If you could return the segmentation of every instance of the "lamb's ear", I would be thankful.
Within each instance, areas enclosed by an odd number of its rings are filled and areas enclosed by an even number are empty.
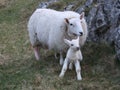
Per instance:
[[[83,11],[80,15],[80,19],[83,19],[85,15],[85,13]]]
[[[64,39],[64,42],[68,45],[70,45],[70,41],[66,39]]]
[[[69,20],[66,18],[65,17],[65,21],[68,25],[69,24]]]

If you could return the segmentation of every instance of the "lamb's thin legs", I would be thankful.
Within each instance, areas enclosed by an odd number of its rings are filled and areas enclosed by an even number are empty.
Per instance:
[[[34,49],[34,53],[37,61],[38,60],[40,59],[39,52],[40,47],[39,46],[35,46]]]
[[[77,76],[77,80],[82,80],[81,73],[81,69],[80,64],[78,60],[75,61],[75,65]]]
[[[67,69],[68,63],[68,59],[65,59],[62,69],[61,73],[60,73],[59,77],[63,77]]]
[[[63,65],[63,61],[64,63],[62,52],[60,52],[60,65]]]

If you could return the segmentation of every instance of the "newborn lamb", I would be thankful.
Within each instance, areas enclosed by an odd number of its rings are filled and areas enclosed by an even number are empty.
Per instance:
[[[79,36],[77,39],[74,39],[70,41],[71,40],[64,39],[64,41],[68,46],[69,44],[69,49],[68,49],[66,57],[63,65],[62,70],[59,76],[59,77],[63,77],[67,69],[69,63],[69,68],[72,68],[72,62],[75,66],[75,67],[77,75],[77,80],[82,80],[81,73],[81,69],[79,60],[81,60],[82,62],[83,56],[82,58],[82,54],[80,50],[79,40]]]

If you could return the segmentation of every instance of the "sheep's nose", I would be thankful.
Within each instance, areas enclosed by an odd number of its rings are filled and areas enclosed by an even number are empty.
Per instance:
[[[80,34],[81,37],[83,34],[83,32],[79,32]]]
[[[75,49],[80,50],[80,48],[78,47]]]

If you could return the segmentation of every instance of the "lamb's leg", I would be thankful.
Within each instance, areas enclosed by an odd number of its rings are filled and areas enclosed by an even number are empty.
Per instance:
[[[76,60],[75,65],[77,76],[77,80],[82,80],[81,73],[81,69],[80,64],[78,60]]]
[[[69,65],[69,69],[72,70],[73,66],[73,63],[70,63]]]
[[[34,53],[37,61],[38,60],[40,59],[39,52],[40,47],[39,46],[35,46],[34,49]]]
[[[64,63],[62,52],[60,52],[60,65],[63,65],[63,61]]]
[[[68,59],[65,59],[61,72],[59,76],[59,77],[63,77],[67,69],[68,61]]]

